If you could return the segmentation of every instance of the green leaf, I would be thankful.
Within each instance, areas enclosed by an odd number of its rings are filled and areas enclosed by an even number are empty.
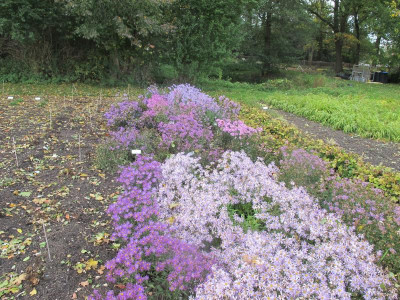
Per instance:
[[[33,192],[27,191],[29,192],[21,192],[19,195],[23,197],[30,197],[32,193]]]

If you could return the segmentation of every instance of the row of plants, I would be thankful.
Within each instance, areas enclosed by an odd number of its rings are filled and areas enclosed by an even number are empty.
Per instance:
[[[315,151],[317,155],[329,163],[329,165],[340,176],[344,178],[352,178],[371,183],[375,187],[380,189],[394,202],[400,202],[400,173],[390,168],[382,166],[374,166],[363,161],[358,155],[346,152],[342,149],[334,145],[328,144],[320,140],[316,140],[309,137],[300,132],[296,127],[289,125],[273,117],[256,107],[241,104],[242,107],[240,117],[244,122],[250,126],[261,126],[263,129],[261,138],[264,143],[268,143],[270,149],[278,150],[281,146],[287,146],[292,149],[297,148],[303,148],[309,151]]]
[[[119,180],[124,189],[118,200],[108,208],[114,224],[112,238],[122,245],[115,258],[106,263],[107,279],[115,287],[104,296],[96,290],[90,299],[157,299],[161,296],[167,299],[239,299],[296,298],[300,297],[326,299],[336,298],[395,299],[398,288],[396,277],[400,270],[395,254],[400,250],[400,212],[398,206],[386,199],[382,192],[363,182],[341,179],[321,158],[303,149],[277,148],[274,136],[255,126],[251,127],[239,119],[240,106],[225,97],[215,99],[188,85],[177,85],[161,91],[152,86],[138,101],[125,101],[113,106],[106,115],[112,140],[109,151],[123,155],[134,149],[141,150],[142,155],[130,155],[131,163],[121,168]]]

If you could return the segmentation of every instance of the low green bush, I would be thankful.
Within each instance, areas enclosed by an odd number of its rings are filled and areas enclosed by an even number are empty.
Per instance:
[[[95,159],[94,163],[97,168],[104,171],[113,172],[120,166],[126,165],[126,164],[133,160],[132,159],[127,151],[114,148],[112,144],[108,143],[105,143],[98,146],[96,150]]]

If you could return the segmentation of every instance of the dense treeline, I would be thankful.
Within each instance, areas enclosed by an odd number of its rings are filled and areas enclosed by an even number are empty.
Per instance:
[[[153,81],[166,81],[176,78],[188,80],[204,75],[218,77],[232,76],[249,72],[265,75],[284,63],[291,63],[303,60],[318,60],[335,62],[335,73],[343,71],[343,62],[356,63],[363,62],[382,65],[395,71],[400,67],[400,4],[398,0],[150,0],[1,0],[0,5],[0,77],[6,81],[20,81],[50,79],[54,81],[79,81],[96,80],[109,81],[128,80],[138,83],[147,83]]]

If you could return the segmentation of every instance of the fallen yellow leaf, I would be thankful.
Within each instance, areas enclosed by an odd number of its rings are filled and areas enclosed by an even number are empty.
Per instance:
[[[174,202],[170,204],[169,207],[171,209],[172,209],[179,206],[180,204],[176,202]]]
[[[85,269],[88,270],[97,268],[98,262],[99,261],[93,260],[92,258],[87,261]]]
[[[89,282],[88,281],[84,281],[79,284],[84,287],[85,287],[89,285]]]
[[[24,273],[20,275],[14,279],[13,284],[18,285],[19,285],[23,282],[22,281],[26,280],[27,276],[27,275],[28,274]]]
[[[33,296],[37,294],[37,292],[35,288],[30,292],[31,297],[32,296]]]

